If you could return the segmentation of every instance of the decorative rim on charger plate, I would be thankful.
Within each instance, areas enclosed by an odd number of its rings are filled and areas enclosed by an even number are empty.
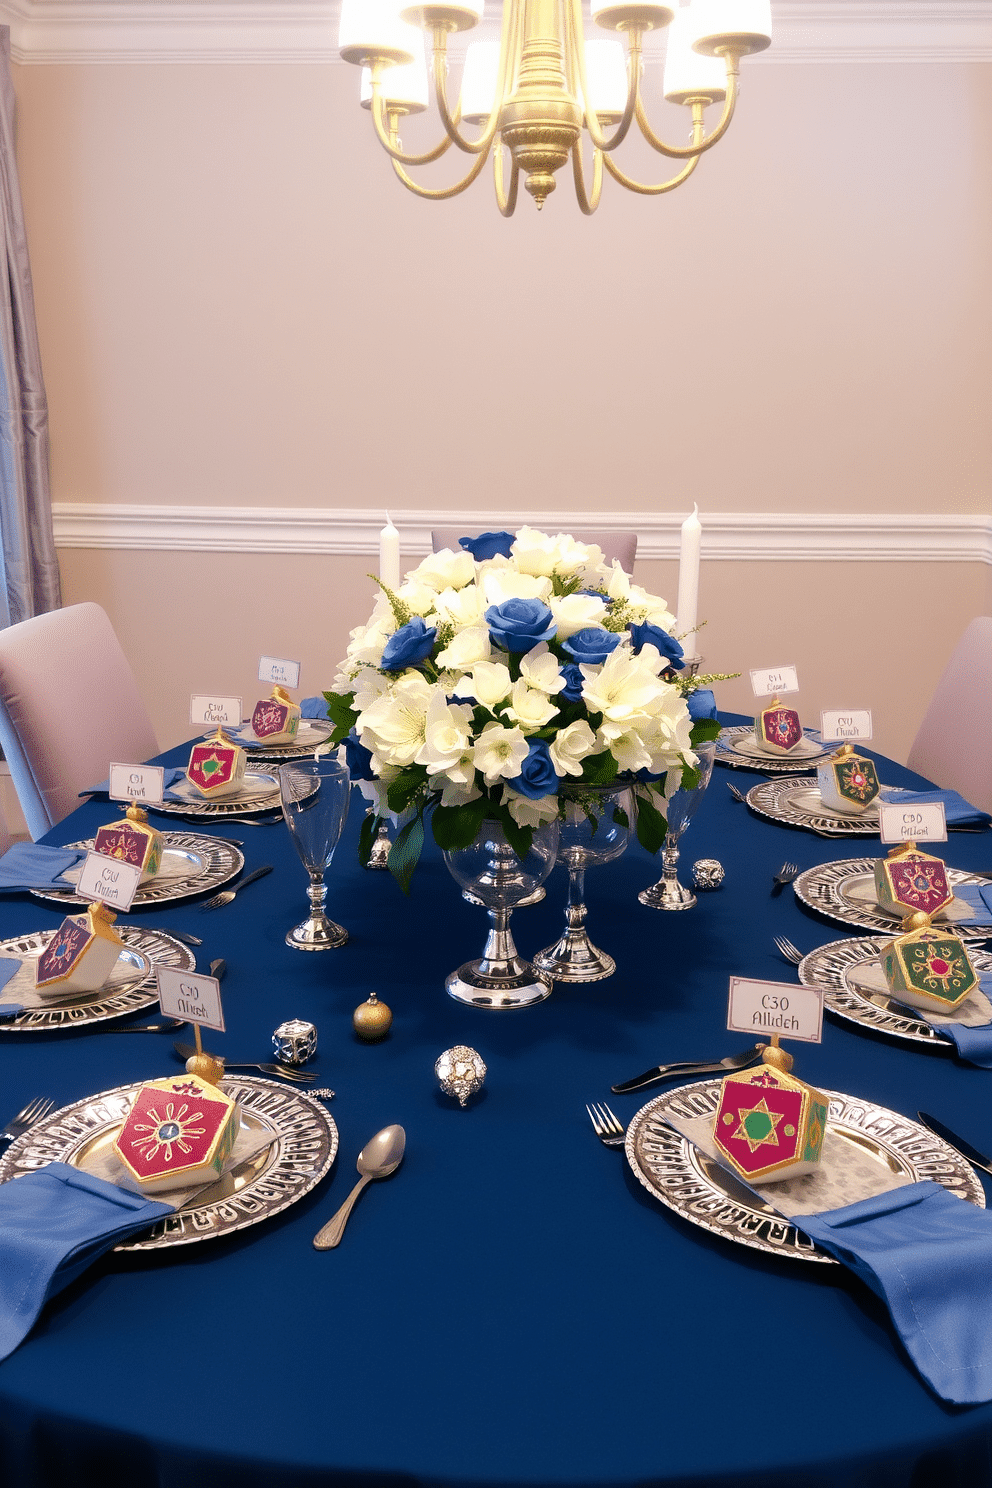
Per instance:
[[[135,967],[134,972],[96,994],[80,994],[80,1000],[51,1006],[27,1009],[15,1018],[0,1022],[0,1035],[10,1033],[48,1032],[79,1027],[116,1018],[156,1004],[159,999],[154,975],[158,965],[189,971],[195,967],[195,955],[166,931],[122,924],[117,927],[125,946],[124,960]],[[0,956],[26,957],[38,955],[55,933],[54,928],[0,941]]]
[[[800,827],[820,835],[843,837],[848,836],[879,837],[879,819],[877,811],[872,809],[861,815],[846,815],[823,804],[817,784],[811,781],[786,779],[759,783],[747,792],[747,804],[756,814],[778,823]],[[904,794],[901,788],[887,787],[894,794]]]
[[[186,816],[220,817],[258,813],[280,809],[280,790],[278,777],[270,772],[257,771],[247,768],[239,791],[230,796],[212,800],[200,797],[190,785],[190,796],[179,800],[166,799],[155,806],[155,811]],[[184,782],[180,779],[172,789],[181,790]]]
[[[876,859],[868,857],[833,861],[810,868],[796,878],[793,887],[797,899],[803,904],[837,923],[891,935],[897,934],[902,923],[898,917],[888,915],[874,902],[853,899],[844,891],[860,880],[872,881]],[[938,926],[942,924],[952,925],[955,933],[967,940],[984,940],[992,937],[992,926],[969,926],[952,921],[937,921]],[[956,885],[986,883],[985,878],[946,866],[947,881],[952,890]]]
[[[753,725],[723,727],[718,737],[715,761],[730,767],[771,773],[792,774],[815,771],[819,761],[830,754],[830,746],[822,745],[818,730],[804,729],[804,737],[818,745],[816,752],[797,757],[776,756],[760,751],[755,743],[754,752],[740,748],[741,743],[747,735],[753,736]]]
[[[309,1193],[331,1168],[338,1148],[338,1133],[334,1120],[318,1100],[298,1088],[255,1077],[225,1078],[221,1087],[240,1104],[243,1120],[251,1127],[278,1133],[275,1141],[229,1173],[234,1192],[199,1205],[191,1198],[188,1206],[160,1220],[146,1235],[115,1248],[128,1251],[156,1250],[227,1235],[270,1219]],[[110,1146],[116,1131],[122,1124],[141,1082],[135,1082],[76,1101],[42,1120],[10,1145],[0,1160],[0,1183],[59,1161],[78,1167],[83,1154]],[[204,1187],[204,1194],[215,1191],[216,1183]]]
[[[232,842],[195,833],[165,831],[163,835],[163,866],[166,870],[139,887],[131,906],[132,910],[152,904],[172,903],[218,888],[235,877],[244,867],[244,856]],[[31,890],[32,896],[63,907],[85,906],[90,902],[71,891],[53,888]],[[175,857],[184,858],[193,865],[188,873],[170,871],[168,861]],[[93,849],[94,838],[65,844],[68,849]]]
[[[921,1018],[916,1018],[893,1002],[881,991],[874,994],[860,990],[847,979],[849,973],[877,958],[885,939],[874,937],[861,937],[832,942],[809,953],[798,966],[801,984],[823,987],[826,1008],[843,1020],[901,1039],[947,1049],[953,1047],[953,1041]],[[980,974],[992,971],[992,955],[983,951],[969,949],[969,959]]]
[[[333,731],[333,724],[327,719],[301,719],[296,742],[283,745],[259,745],[248,750],[248,765],[255,763],[271,763],[277,765],[291,759],[307,757],[313,754],[314,750],[328,739]],[[202,738],[209,739],[214,737],[213,731],[208,731]],[[239,742],[238,736],[232,728],[229,732]],[[305,730],[308,737],[300,739]]]
[[[838,1264],[783,1216],[777,1213],[664,1120],[667,1112],[686,1117],[708,1116],[717,1109],[722,1081],[709,1079],[667,1091],[644,1106],[628,1125],[625,1148],[632,1171],[646,1189],[684,1219],[727,1240],[765,1253],[828,1264]],[[829,1102],[828,1129],[852,1142],[894,1172],[907,1174],[909,1181],[934,1180],[982,1209],[985,1205],[984,1191],[970,1164],[951,1147],[922,1126],[876,1103],[824,1090]]]

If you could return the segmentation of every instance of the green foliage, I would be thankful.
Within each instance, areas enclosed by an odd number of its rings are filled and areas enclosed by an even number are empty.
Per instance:
[[[637,815],[636,834],[641,845],[652,854],[656,854],[664,844],[667,833],[667,822],[652,798],[654,793],[646,789],[638,789],[637,794]]]
[[[351,732],[357,720],[358,712],[353,706],[353,695],[333,693],[328,691],[323,694],[328,706],[328,716],[334,725],[334,729],[330,739],[330,744],[338,744]]]
[[[457,807],[446,807],[439,805],[435,808],[432,817],[432,829],[435,842],[444,851],[453,851],[469,846],[478,834],[490,806],[488,799],[483,795],[475,800]]]
[[[388,858],[388,868],[404,893],[408,895],[411,877],[422,852],[424,837],[424,826],[422,814],[418,814],[405,825],[391,846]]]
[[[518,825],[512,816],[506,803],[496,808],[495,816],[502,826],[510,846],[519,858],[524,859],[531,849],[533,834],[532,827]]]
[[[618,776],[618,764],[611,752],[608,750],[602,754],[587,756],[582,763],[582,773],[581,780],[586,783],[597,785],[610,785]]]
[[[694,721],[690,735],[690,744],[693,749],[698,745],[716,739],[719,735],[722,727],[719,721],[714,719],[702,719]]]
[[[630,822],[628,814],[619,806],[614,809],[613,816],[614,823],[629,830],[630,826]]]
[[[683,766],[680,788],[689,791],[698,788],[701,778],[701,772],[698,767]]]
[[[421,766],[414,766],[404,769],[389,785],[387,791],[387,799],[390,810],[398,815],[406,810],[415,797],[425,785],[427,780],[426,770]]]
[[[413,611],[398,596],[395,592],[385,585],[377,575],[370,573],[366,576],[373,580],[385,594],[390,604],[398,629],[407,623],[412,617]]]

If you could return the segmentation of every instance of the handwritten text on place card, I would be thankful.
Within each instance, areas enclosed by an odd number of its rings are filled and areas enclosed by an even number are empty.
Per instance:
[[[822,1042],[823,991],[819,988],[799,985],[762,981],[738,977],[730,977],[727,1029],[739,1032],[777,1034],[784,1038],[810,1042]]]
[[[796,666],[781,667],[749,670],[754,696],[760,697],[798,693],[799,689]]]
[[[947,833],[945,807],[941,801],[921,804],[903,805],[896,803],[879,803],[881,842],[892,843],[910,840],[947,841]]]
[[[130,907],[140,880],[141,868],[89,850],[84,861],[77,886],[77,891],[80,896],[93,901],[105,903],[116,910],[126,912]]]
[[[109,794],[111,798],[152,804],[162,803],[164,794],[164,766],[137,766],[111,762],[109,772]]]
[[[242,698],[211,695],[192,695],[190,702],[190,720],[192,724],[213,726],[222,725],[240,726],[242,719]]]
[[[160,966],[156,973],[161,1011],[165,1015],[180,1018],[221,1032],[225,1031],[219,980],[212,977]]]
[[[872,716],[870,710],[822,710],[821,715],[821,739],[825,742],[867,741],[872,738]]]
[[[264,656],[260,658],[258,677],[260,681],[275,684],[279,684],[289,689],[296,689],[299,685],[300,672],[301,666],[300,662]]]

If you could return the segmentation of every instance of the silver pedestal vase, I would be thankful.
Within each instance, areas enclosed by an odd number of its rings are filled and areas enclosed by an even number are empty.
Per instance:
[[[659,880],[638,895],[640,902],[652,908],[668,911],[680,911],[692,908],[697,902],[697,896],[679,882],[678,878],[679,842],[700,803],[712,776],[716,745],[716,740],[698,745],[695,752],[698,756],[699,784],[692,789],[676,791],[667,804],[667,818],[668,830],[662,856],[663,874]]]
[[[517,856],[498,822],[486,821],[474,842],[468,848],[444,852],[445,864],[469,901],[485,906],[491,926],[481,958],[465,963],[446,978],[445,987],[452,998],[479,1008],[502,1009],[525,1007],[546,999],[552,990],[552,980],[519,956],[509,927],[512,910],[525,902],[535,902],[540,886],[554,865],[560,828],[557,820],[534,829],[531,849],[523,859]]]
[[[565,929],[557,942],[534,956],[534,965],[557,981],[579,983],[604,979],[615,972],[615,961],[610,955],[593,945],[586,930],[585,873],[587,867],[605,864],[619,857],[627,847],[633,822],[633,799],[629,787],[616,785],[608,787],[567,787],[561,790],[564,814],[557,861],[568,870],[568,891],[565,914]]]

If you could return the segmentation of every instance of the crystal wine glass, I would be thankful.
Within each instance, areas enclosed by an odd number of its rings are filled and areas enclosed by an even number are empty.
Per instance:
[[[667,834],[663,850],[663,875],[656,883],[642,891],[638,896],[641,903],[660,910],[676,911],[689,909],[696,904],[698,898],[679,882],[677,872],[679,853],[679,841],[697,808],[710,781],[714,763],[716,744],[714,739],[696,746],[694,752],[698,755],[699,784],[691,789],[677,789],[667,804]]]
[[[514,852],[501,826],[496,821],[485,821],[475,841],[466,848],[444,852],[445,863],[467,898],[486,907],[491,927],[481,958],[464,964],[446,978],[445,988],[454,999],[480,1007],[504,1009],[528,1006],[545,999],[552,990],[552,980],[519,956],[508,924],[514,908],[525,902],[534,902],[541,885],[553,867],[558,846],[559,824],[556,820],[534,829],[530,851],[522,859]]]
[[[599,787],[583,786],[562,790],[565,816],[562,823],[558,859],[568,869],[569,879],[565,915],[565,928],[559,940],[534,956],[534,965],[559,982],[588,982],[604,979],[615,972],[614,958],[590,943],[585,926],[587,911],[584,898],[584,875],[587,867],[607,863],[619,857],[628,845],[634,806],[629,788],[622,786]]]
[[[324,910],[327,891],[323,875],[330,865],[347,817],[350,797],[350,773],[333,753],[288,762],[279,769],[282,809],[296,850],[311,880],[308,891],[311,907],[310,916],[286,934],[286,944],[302,951],[319,951],[342,946],[349,939],[347,930],[328,918]]]

